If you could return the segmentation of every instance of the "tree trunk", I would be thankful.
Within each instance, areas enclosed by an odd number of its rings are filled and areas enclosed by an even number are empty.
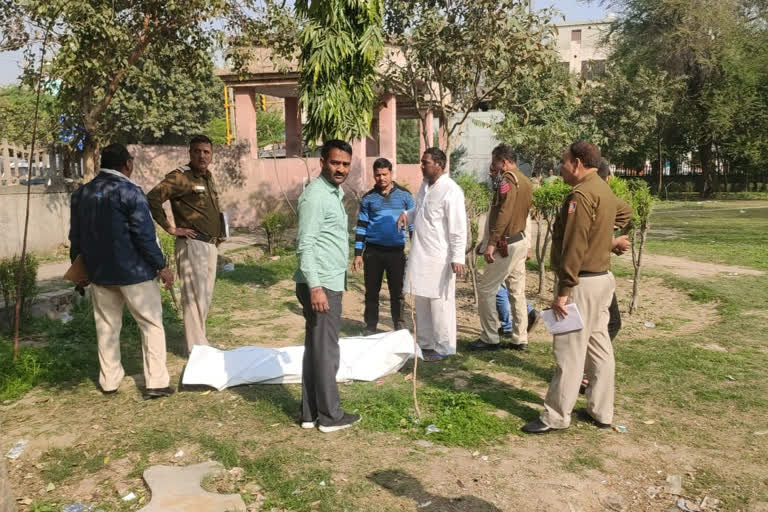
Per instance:
[[[544,255],[542,250],[542,232],[541,228],[542,224],[540,216],[536,219],[537,225],[536,253],[537,262],[539,267],[538,272],[539,276],[538,285],[538,294],[541,294],[543,289],[544,274],[543,271],[543,263]]]
[[[97,168],[97,157],[99,146],[98,141],[93,136],[91,132],[89,131],[86,136],[83,149],[83,184],[93,179],[95,176]]]
[[[477,308],[479,301],[478,285],[477,272],[477,254],[473,250],[468,259],[471,281],[472,281],[474,297],[474,303]]]
[[[632,249],[634,273],[633,288],[633,292],[629,312],[631,315],[635,312],[639,304],[639,283],[641,271],[642,259],[642,255],[647,236],[648,226],[646,226],[640,229],[639,240],[640,240],[636,252],[634,241],[636,241],[638,237],[637,236],[633,237],[633,245]]]
[[[659,176],[658,177],[658,194],[660,198],[662,193],[663,187],[662,183],[663,177],[663,172],[664,168],[663,164],[661,138],[661,133],[659,132],[657,139],[658,161]]]
[[[702,197],[706,198],[711,196],[716,190],[718,182],[714,166],[714,161],[712,147],[712,140],[708,138],[706,141],[699,146],[699,153],[702,169],[703,185],[700,193]]]

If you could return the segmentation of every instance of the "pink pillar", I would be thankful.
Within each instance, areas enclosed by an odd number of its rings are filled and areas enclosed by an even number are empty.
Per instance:
[[[257,118],[254,98],[255,92],[253,88],[239,87],[234,87],[235,116],[235,127],[236,139],[239,141],[247,141],[250,146],[250,153],[253,158],[258,158],[257,122]]]
[[[302,156],[302,134],[301,111],[299,107],[297,97],[286,97],[284,102],[285,106],[285,130],[286,152],[287,157]]]
[[[393,171],[396,171],[397,142],[396,135],[396,97],[392,94],[388,94],[383,97],[384,105],[379,109],[378,116],[379,155],[388,159],[393,163]]]
[[[348,187],[358,192],[364,192],[368,190],[372,181],[369,176],[370,172],[366,168],[367,153],[366,148],[367,143],[365,139],[355,139],[350,142],[353,150],[350,172],[346,182]]]

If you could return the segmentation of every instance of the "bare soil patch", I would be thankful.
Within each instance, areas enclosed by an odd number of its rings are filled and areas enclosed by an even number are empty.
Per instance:
[[[647,254],[643,256],[643,266],[652,269],[667,272],[688,278],[699,278],[720,277],[725,276],[734,277],[746,275],[755,276],[760,276],[765,272],[745,267],[694,261],[679,257],[656,254]]]

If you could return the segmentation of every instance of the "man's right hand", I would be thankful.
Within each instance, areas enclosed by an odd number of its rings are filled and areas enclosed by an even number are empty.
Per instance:
[[[403,212],[398,218],[397,223],[398,230],[405,230],[408,224],[407,212]]]
[[[166,267],[159,271],[158,276],[164,284],[165,290],[171,290],[173,285],[174,279],[173,274],[168,267]]]
[[[359,272],[363,267],[363,260],[362,256],[355,256],[353,262],[353,269],[355,272]]]
[[[321,287],[315,287],[311,289],[310,296],[310,300],[312,307],[313,311],[320,313],[324,313],[329,311],[329,305],[327,297],[323,288]]]
[[[169,227],[167,231],[171,235],[179,237],[183,237],[195,239],[196,237],[196,233],[193,229],[176,227]]]

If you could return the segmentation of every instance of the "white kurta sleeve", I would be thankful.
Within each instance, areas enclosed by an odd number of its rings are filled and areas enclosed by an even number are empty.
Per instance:
[[[418,191],[414,204],[414,207],[408,210],[404,210],[407,216],[408,225],[410,226],[414,224],[416,209],[421,205],[423,206],[424,199],[425,193],[425,186],[423,182]]]
[[[450,263],[464,264],[467,239],[467,220],[465,208],[464,196],[462,190],[456,185],[446,196],[446,203],[445,207],[448,224],[448,243]]]

